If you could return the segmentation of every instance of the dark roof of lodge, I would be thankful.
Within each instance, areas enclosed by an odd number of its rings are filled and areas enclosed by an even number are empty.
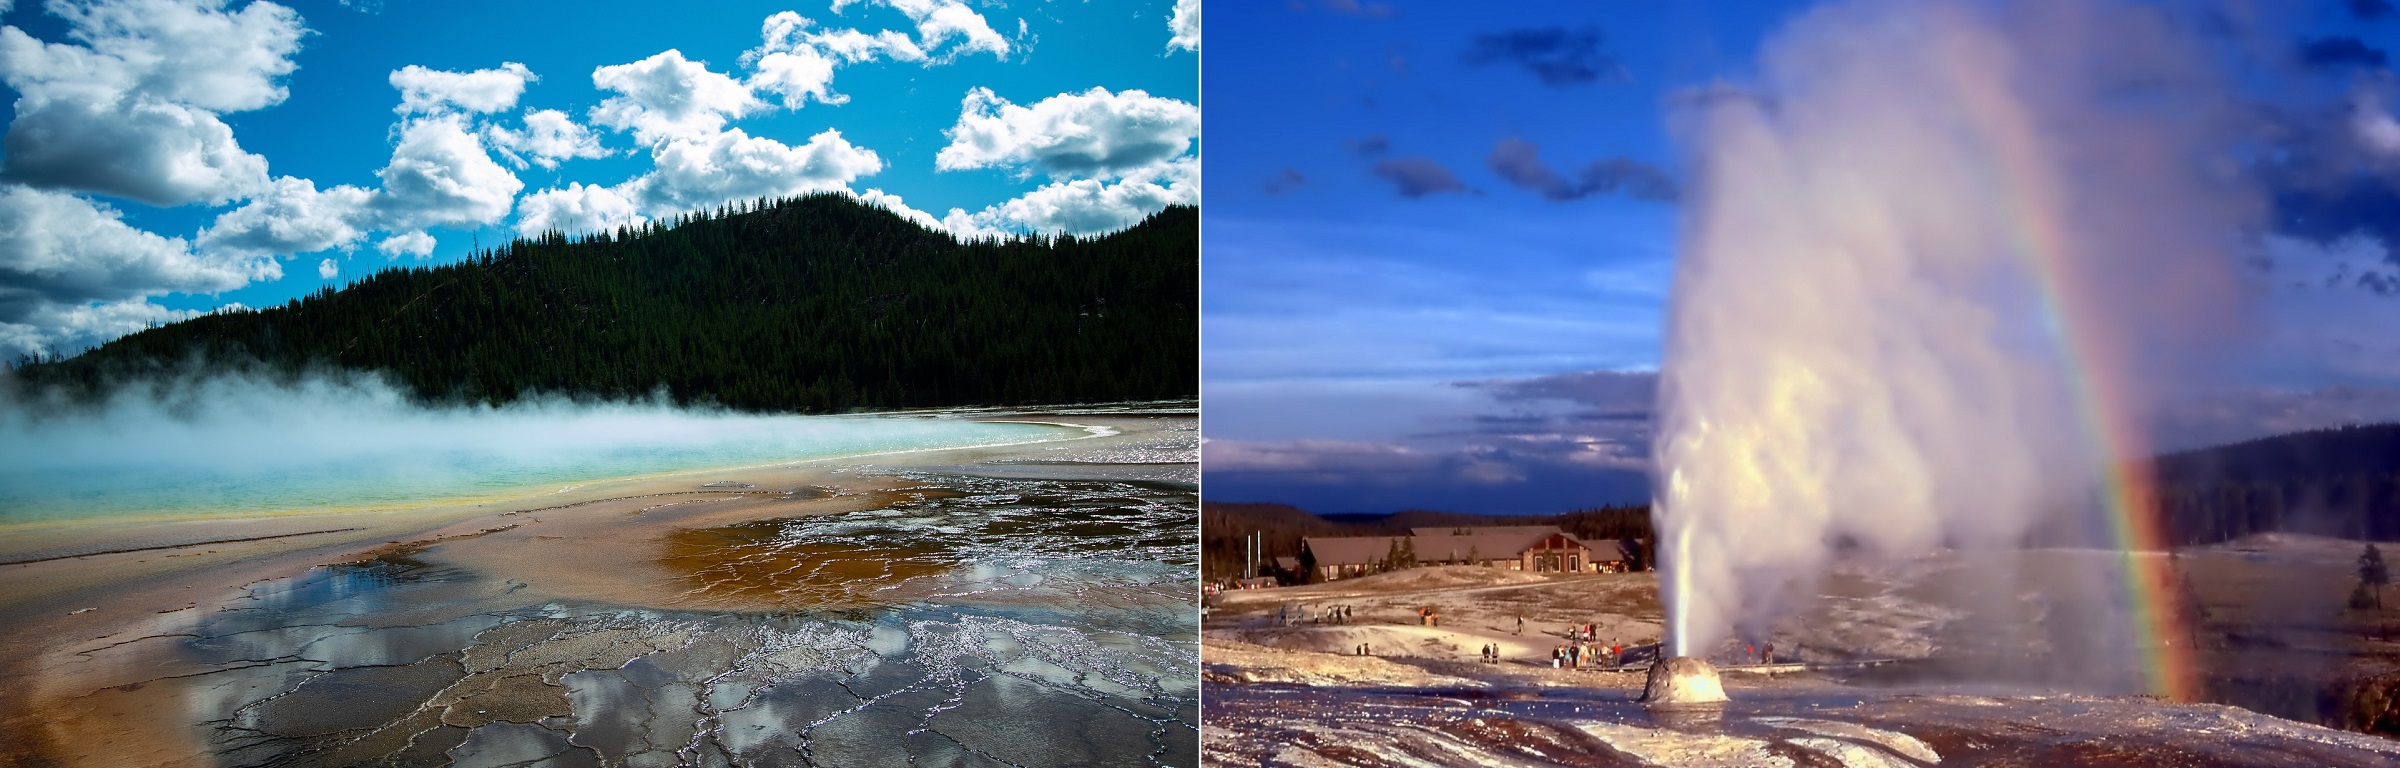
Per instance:
[[[1523,525],[1521,526],[1448,526],[1414,527],[1410,529],[1411,534],[1420,537],[1462,534],[1494,535],[1499,534],[1524,535],[1530,537],[1537,537],[1549,534],[1563,532],[1557,525]]]
[[[1366,536],[1362,537],[1304,537],[1303,544],[1313,556],[1318,566],[1371,564],[1383,562],[1393,543],[1401,537],[1385,536]]]
[[[1555,527],[1545,531],[1454,534],[1418,535],[1414,537],[1414,550],[1419,560],[1429,561],[1513,559],[1552,535],[1563,535]]]
[[[1619,542],[1583,542],[1565,534],[1557,526],[1517,526],[1412,528],[1413,536],[1303,537],[1318,566],[1382,563],[1398,539],[1413,538],[1412,547],[1419,561],[1512,559],[1555,535],[1585,547],[1596,561],[1625,560],[1626,556]]]
[[[1598,562],[1627,561],[1631,560],[1630,554],[1621,541],[1612,540],[1595,542],[1583,542],[1591,551],[1591,559]]]

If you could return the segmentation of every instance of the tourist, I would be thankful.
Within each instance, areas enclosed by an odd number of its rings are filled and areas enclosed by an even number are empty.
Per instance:
[[[1514,634],[1516,635],[1521,636],[1526,622],[1521,614],[1516,617],[1516,626]]]

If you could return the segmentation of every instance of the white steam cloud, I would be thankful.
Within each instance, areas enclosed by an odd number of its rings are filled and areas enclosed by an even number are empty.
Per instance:
[[[1986,4],[1868,0],[1825,7],[1800,17],[1765,48],[1756,88],[1721,87],[1693,97],[1679,117],[1697,167],[1674,290],[1661,383],[1656,512],[1675,653],[1703,655],[1737,632],[1754,635],[1810,593],[1841,547],[1903,558],[1950,546],[2013,545],[2051,514],[2088,514],[2096,472],[2121,448],[2093,425],[2193,368],[2192,348],[2238,304],[2230,243],[2255,210],[2238,186],[2215,175],[2223,87],[2183,34],[2157,9],[2071,0],[1996,8]]]
[[[287,379],[231,374],[199,374],[119,387],[98,403],[68,402],[0,378],[0,525],[161,515],[241,515],[416,504],[490,494],[522,496],[598,479],[948,446],[990,445],[1060,437],[1069,432],[1051,427],[921,418],[765,415],[673,406],[662,401],[599,403],[537,397],[502,406],[423,406],[373,374],[329,373]]]

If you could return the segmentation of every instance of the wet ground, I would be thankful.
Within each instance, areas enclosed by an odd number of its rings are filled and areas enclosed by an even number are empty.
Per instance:
[[[1095,627],[1071,610],[915,606],[826,614],[714,614],[549,605],[494,612],[481,609],[495,598],[462,573],[381,561],[258,586],[249,605],[209,616],[171,651],[186,675],[93,692],[90,706],[139,697],[145,684],[176,687],[214,755],[227,765],[511,765],[539,759],[558,765],[1188,765],[1196,733],[1190,643],[1157,636],[1158,627]]]
[[[844,467],[796,493],[775,475],[695,478],[688,488],[498,515],[509,523],[383,550],[368,559],[250,583],[228,598],[163,612],[140,627],[86,641],[50,679],[68,691],[42,714],[47,748],[62,764],[279,766],[1194,765],[1198,758],[1195,487],[1179,480],[1197,446],[1183,417],[1080,445],[1077,460],[1024,476],[979,476],[979,462]],[[650,548],[584,536],[627,526],[655,531]],[[619,572],[635,589],[592,577]],[[593,554],[565,568],[560,552]],[[805,513],[742,520],[775,509]],[[539,568],[509,561],[515,551]]]
[[[1507,765],[1931,765],[1901,737],[1922,745],[1944,765],[2400,765],[2400,743],[2364,719],[2376,689],[2347,681],[2388,670],[2396,644],[2380,639],[2376,613],[2342,608],[2359,542],[2271,539],[2184,552],[2177,563],[2197,623],[2157,641],[2195,648],[2201,704],[2177,704],[2138,696],[2145,660],[2159,649],[2133,642],[2116,589],[2096,589],[2121,553],[2045,550],[2009,554],[1953,554],[1913,561],[1846,564],[1825,581],[1819,602],[1774,627],[1771,646],[1786,675],[1728,674],[1731,706],[1663,718],[1631,702],[1641,683],[1639,673],[1551,669],[1546,657],[1567,622],[1593,622],[1604,638],[1629,640],[1628,660],[1646,663],[1654,653],[1658,614],[1649,574],[1537,578],[1468,568],[1426,568],[1317,585],[1239,593],[1223,598],[1208,621],[1205,762],[1214,765],[1502,766]],[[1719,665],[1756,663],[1752,650],[1732,641],[1712,654]],[[1356,609],[1347,621],[1328,624],[1317,618],[1328,604]],[[1441,627],[1422,627],[1418,606],[1439,608]],[[1270,608],[1296,606],[1297,623],[1276,622]],[[1500,645],[1504,663],[1481,664],[1479,650]],[[1348,656],[1368,641],[1379,658]]]
[[[1632,701],[1631,690],[1606,688],[1531,690],[1300,687],[1279,685],[1210,685],[1204,715],[1209,725],[1203,760],[1208,765],[1331,766],[1641,766],[1748,768],[1814,766],[1883,767],[1924,766],[2388,766],[2400,763],[2400,742],[2295,723],[2231,707],[2169,704],[2146,699],[2069,696],[2014,696],[1829,689],[1733,690],[1734,701],[1721,707],[1652,710]]]

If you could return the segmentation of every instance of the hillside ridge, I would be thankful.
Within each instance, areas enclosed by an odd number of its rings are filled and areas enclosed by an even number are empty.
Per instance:
[[[385,372],[403,391],[428,402],[503,403],[532,395],[631,400],[663,393],[678,404],[708,403],[748,411],[828,412],[861,409],[1179,399],[1197,397],[1198,212],[1174,205],[1125,230],[1097,237],[1029,237],[961,242],[841,193],[822,193],[794,198],[738,202],[716,210],[578,238],[550,233],[470,255],[455,264],[393,268],[274,307],[215,313],[137,332],[70,358],[17,362],[17,385],[94,396],[128,380],[155,380],[193,369],[258,369],[288,377],[326,368]]]

